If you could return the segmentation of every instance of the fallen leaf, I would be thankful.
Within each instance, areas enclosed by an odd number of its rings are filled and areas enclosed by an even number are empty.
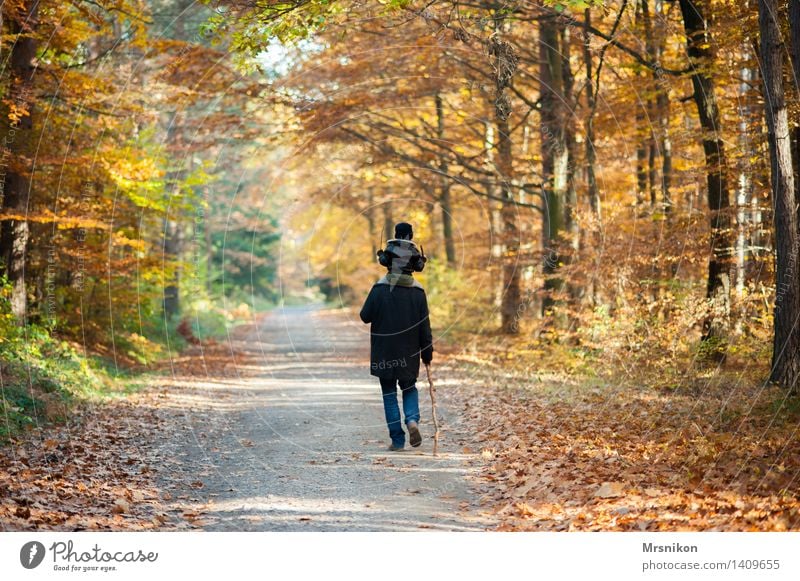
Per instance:
[[[619,482],[604,482],[593,495],[594,497],[603,498],[610,498],[619,497],[624,495],[624,484]]]
[[[111,510],[112,514],[122,514],[130,512],[130,505],[125,499],[117,498],[114,503]]]

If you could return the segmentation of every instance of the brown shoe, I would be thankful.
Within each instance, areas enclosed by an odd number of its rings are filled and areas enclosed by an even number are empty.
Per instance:
[[[418,426],[417,422],[411,421],[407,425],[409,436],[409,442],[412,447],[420,447],[422,439]]]
[[[388,451],[401,451],[405,448],[403,447],[398,447],[393,444],[390,444],[389,448],[388,446]]]

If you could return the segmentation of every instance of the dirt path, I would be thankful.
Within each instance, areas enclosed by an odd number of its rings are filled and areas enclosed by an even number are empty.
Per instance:
[[[183,411],[184,421],[176,436],[163,446],[160,456],[166,459],[161,473],[174,475],[163,483],[170,511],[204,530],[285,531],[289,530],[392,531],[427,529],[452,530],[484,530],[489,524],[478,508],[477,494],[469,487],[479,468],[473,452],[466,445],[464,426],[445,395],[440,404],[440,415],[447,431],[437,458],[431,456],[432,441],[426,437],[421,448],[395,453],[384,451],[389,442],[377,381],[368,374],[368,328],[348,314],[311,307],[286,307],[266,315],[256,324],[233,330],[230,347],[248,356],[225,366],[222,374],[206,373],[197,358],[190,378],[177,373],[163,395],[162,405]],[[431,435],[430,404],[425,383],[420,382],[423,437]]]

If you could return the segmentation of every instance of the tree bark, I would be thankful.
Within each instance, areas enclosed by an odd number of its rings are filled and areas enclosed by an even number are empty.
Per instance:
[[[739,85],[738,99],[741,104],[739,115],[739,129],[738,144],[742,154],[739,161],[738,174],[738,182],[736,192],[736,280],[735,285],[737,297],[741,299],[744,295],[745,285],[747,277],[747,266],[750,249],[749,239],[751,227],[751,207],[753,199],[753,180],[752,175],[753,167],[752,160],[756,158],[757,154],[749,128],[753,122],[752,93],[751,84],[757,80],[756,71],[748,65],[744,65],[741,70],[742,81]],[[745,41],[743,48],[743,56],[746,61],[751,57],[749,41]],[[744,317],[746,313],[742,312],[739,316],[740,322]],[[741,328],[741,322],[736,324]]]
[[[36,68],[34,64],[38,41],[31,33],[36,29],[39,4],[38,0],[28,0],[20,10],[18,19],[13,20],[11,24],[12,34],[18,35],[11,50],[9,72],[9,87],[6,99],[15,111],[16,118],[11,121],[4,144],[6,148],[2,153],[5,172],[2,183],[3,200],[2,207],[4,212],[26,216],[29,209],[31,188],[30,163],[26,158],[30,153],[33,125],[33,81]],[[29,225],[26,219],[3,221],[0,237],[0,249],[4,262],[5,273],[12,288],[10,306],[18,324],[24,324],[27,310],[27,293],[25,281],[26,252],[30,233]],[[23,164],[26,169],[17,169]]]
[[[442,156],[439,163],[439,168],[441,172],[440,179],[440,189],[439,200],[442,211],[442,227],[445,246],[446,257],[448,266],[452,268],[456,266],[456,255],[455,246],[453,238],[452,225],[451,181],[447,176],[449,170],[446,158]],[[440,94],[436,93],[435,102],[437,117],[437,138],[443,144],[445,131],[444,120],[443,102]]]
[[[371,252],[371,260],[376,260],[378,248],[376,248],[374,236],[375,234],[374,199],[373,186],[367,186],[367,206],[364,213],[367,220],[368,234],[370,238],[372,251]]]
[[[519,332],[519,322],[521,298],[520,283],[520,267],[518,263],[519,243],[519,231],[517,221],[517,207],[512,203],[502,203],[501,216],[503,227],[503,235],[506,250],[503,262],[503,296],[501,308],[501,329],[504,334],[515,334]],[[513,201],[513,155],[509,124],[507,120],[499,117],[496,119],[497,135],[497,164],[501,177],[500,186],[502,198]]]
[[[180,275],[178,264],[181,251],[181,240],[180,225],[178,217],[180,204],[180,183],[184,176],[183,168],[172,168],[167,173],[167,183],[172,192],[163,221],[163,240],[162,267],[164,274],[168,269],[175,268],[169,278],[165,277],[163,293],[163,309],[165,318],[170,319],[176,316],[180,309]],[[177,111],[173,111],[170,115],[168,123],[165,141],[168,151],[172,151],[172,163],[181,158],[176,154],[177,148]]]
[[[562,260],[560,253],[560,238],[565,225],[564,213],[568,183],[568,150],[564,124],[564,90],[563,67],[559,50],[560,26],[555,18],[547,16],[540,19],[540,70],[541,142],[542,169],[545,203],[542,226],[542,244],[545,256],[543,270],[545,276],[542,312],[543,316],[553,316],[557,303],[556,296],[563,289],[563,280],[556,275]]]
[[[565,171],[565,210],[564,214],[565,228],[568,234],[571,251],[570,260],[576,259],[577,253],[580,248],[579,227],[577,219],[577,195],[574,177],[574,161],[576,157],[576,148],[575,131],[573,123],[573,111],[575,107],[573,91],[574,80],[570,65],[570,32],[568,27],[561,27],[560,33],[561,37],[561,44],[560,57],[562,68],[564,102],[561,121],[563,125],[564,137],[567,153],[567,162]]]
[[[790,36],[791,56],[793,79],[793,84],[796,90],[800,93],[800,2],[794,0],[790,0],[788,8],[788,16],[790,27]],[[796,172],[800,172],[800,126],[796,122],[793,130],[794,152],[794,165]],[[800,179],[795,179],[795,198],[800,201]],[[798,210],[798,221],[800,221],[800,207]]]
[[[585,149],[587,191],[591,210],[594,217],[599,222],[601,218],[601,208],[595,168],[596,162],[594,123],[594,112],[596,108],[596,97],[594,93],[593,64],[592,60],[589,28],[591,27],[591,10],[587,7],[584,12],[584,30],[583,55],[586,74],[586,98],[587,112],[585,127],[586,138]]]
[[[784,49],[778,21],[779,8],[777,0],[759,0],[758,6],[759,18],[761,62],[771,167],[776,257],[776,294],[774,312],[774,329],[771,380],[796,393],[800,372],[800,280],[797,263],[800,250],[800,233],[798,229],[798,212],[792,163],[788,113],[785,99],[782,74]],[[791,22],[794,33],[800,23],[800,19],[794,18]]]
[[[661,168],[661,198],[665,214],[670,215],[672,208],[672,203],[670,190],[672,178],[672,146],[670,134],[670,104],[667,90],[664,86],[666,79],[660,69],[653,72],[656,85],[656,112],[657,112],[662,163]],[[663,12],[663,0],[655,0],[656,23],[654,29],[655,56],[656,62],[660,63],[663,55],[666,35]]]
[[[503,204],[490,199],[488,203],[490,208],[491,248],[491,254],[493,267],[492,272],[495,283],[493,294],[493,304],[496,313],[501,315],[500,325],[502,329],[502,308],[504,292],[502,269],[504,249],[504,241],[502,211]],[[494,137],[495,129],[493,124],[487,120],[485,123],[484,150],[487,158],[487,162],[490,167],[495,168],[495,150]],[[490,180],[486,185],[487,194],[493,197],[497,195],[495,184]]]
[[[710,222],[711,236],[711,255],[709,260],[706,296],[710,304],[710,312],[703,324],[702,340],[709,346],[708,355],[721,361],[725,355],[725,344],[730,322],[730,277],[733,247],[730,210],[730,195],[726,175],[726,157],[725,148],[721,135],[720,114],[716,99],[715,84],[709,72],[714,62],[713,43],[704,11],[706,2],[699,0],[680,0],[680,4],[687,41],[687,49],[695,102],[703,135],[702,142],[705,157],[708,207],[711,214]]]
[[[646,101],[646,108],[648,115],[647,152],[648,156],[647,183],[651,211],[655,211],[657,205],[656,182],[656,159],[658,155],[658,151],[655,132],[653,126],[656,121],[658,111],[652,98],[648,97]],[[641,0],[641,15],[644,31],[646,50],[650,62],[657,62],[656,48],[653,36],[653,28],[650,15],[649,0]],[[653,70],[654,88],[657,91],[657,72]]]
[[[391,202],[387,200],[383,205],[384,223],[383,230],[384,228],[384,241],[394,238],[394,224],[392,214]]]
[[[646,122],[644,113],[640,105],[637,104],[635,119],[637,145],[636,154],[636,204],[638,211],[644,203],[647,189],[647,172],[646,168],[647,150],[647,140],[644,135],[646,130]]]

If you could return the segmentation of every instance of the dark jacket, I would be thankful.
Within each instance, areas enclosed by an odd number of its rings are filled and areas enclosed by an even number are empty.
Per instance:
[[[433,350],[427,300],[424,288],[409,275],[400,276],[388,274],[378,281],[372,288],[360,312],[360,317],[364,323],[371,323],[371,375],[389,379],[415,380],[419,376],[420,356],[424,362],[431,362]]]
[[[410,240],[400,239],[390,239],[385,250],[379,250],[377,253],[379,263],[393,273],[401,273],[410,274],[413,272],[421,272],[424,268],[427,258],[421,254],[414,242]]]

